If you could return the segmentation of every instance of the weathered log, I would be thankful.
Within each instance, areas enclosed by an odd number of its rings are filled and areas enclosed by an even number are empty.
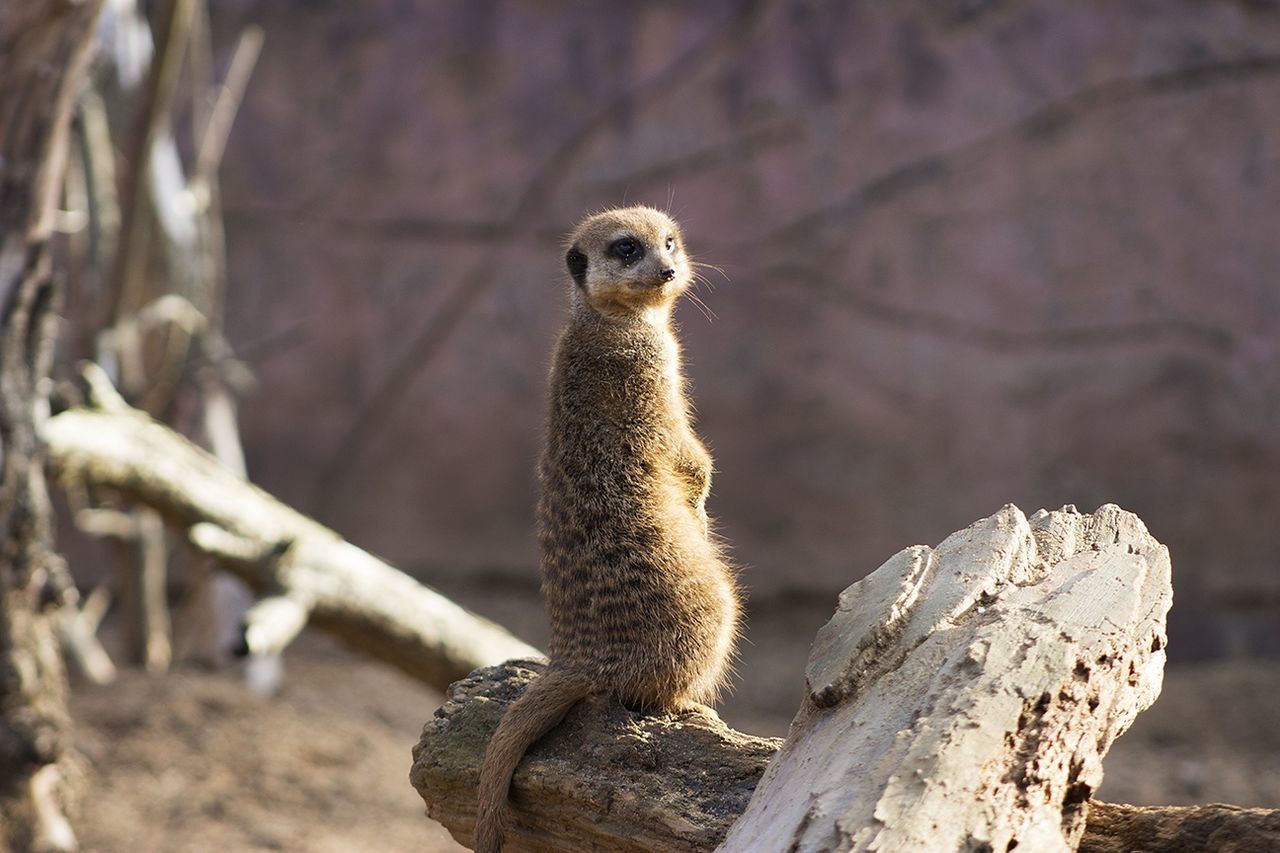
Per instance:
[[[1280,810],[1243,808],[1220,804],[1201,806],[1136,806],[1093,801],[1090,806],[1087,827],[1079,848],[1080,853],[1217,853],[1255,853],[1280,850]]]
[[[304,609],[267,607],[254,612],[244,650],[274,652],[295,633],[302,618],[429,684],[442,688],[476,668],[509,658],[536,656],[539,652],[491,622],[469,612],[248,483],[208,453],[115,397],[103,400],[106,410],[72,409],[50,418],[42,431],[56,476],[111,489],[158,511],[171,524],[186,532],[195,548],[216,557],[257,591],[280,597]],[[267,624],[274,614],[289,624]]]
[[[1168,554],[1134,515],[1108,504],[1089,516],[1070,509],[1026,517],[1012,505],[931,547],[907,548],[842,594],[838,612],[818,634],[806,671],[809,696],[793,723],[787,743],[771,765],[746,812],[726,840],[726,849],[742,849],[748,840],[766,849],[809,851],[838,849],[917,850],[1029,849],[1044,851],[1076,849],[1085,825],[1084,805],[1102,780],[1102,760],[1111,744],[1158,695],[1162,683],[1166,617],[1172,598]]]
[[[1191,849],[1199,838],[1260,839],[1274,833],[1280,812],[1222,808],[1190,814],[1174,808],[1140,809],[1090,802],[1109,744],[1158,693],[1163,664],[1164,620],[1171,596],[1167,553],[1134,516],[1110,505],[1089,516],[1066,510],[1026,518],[1012,506],[952,536],[936,549],[909,548],[842,594],[840,610],[819,636],[807,670],[810,692],[785,744],[736,732],[699,715],[643,717],[602,699],[585,704],[531,750],[514,777],[512,850],[580,849],[743,850],[800,850],[897,849],[1008,849],[1015,838],[1023,849],[1108,851],[1145,835]],[[537,667],[520,662],[480,671],[454,686],[415,749],[411,780],[432,815],[466,844],[473,828],[475,785],[485,746],[504,709],[534,676]]]
[[[545,853],[568,850],[653,851],[704,851],[713,849],[746,805],[762,773],[783,742],[779,739],[757,737],[737,732],[716,718],[697,713],[645,716],[603,699],[592,699],[575,706],[564,722],[533,747],[513,779],[513,801],[518,822],[508,831],[507,849]],[[450,687],[447,700],[425,727],[414,753],[411,781],[426,803],[428,815],[444,824],[462,844],[470,844],[474,828],[476,788],[483,751],[506,708],[542,669],[542,663],[522,660],[480,670]]]
[[[599,699],[572,710],[565,722],[531,749],[514,778],[513,801],[519,822],[511,831],[508,849],[541,853],[570,849],[634,851],[708,851],[722,843],[783,741],[738,733],[717,720],[696,714],[644,716]],[[427,723],[415,751],[410,781],[424,799],[429,816],[447,826],[459,842],[469,844],[474,824],[474,793],[484,748],[504,710],[542,669],[543,663],[513,661],[477,671],[451,687],[446,702]],[[1144,807],[1090,801],[1080,853],[1186,853],[1208,850],[1234,852],[1280,849],[1280,810],[1242,809],[1234,806]],[[758,842],[739,847],[724,846],[725,851],[775,849]]]

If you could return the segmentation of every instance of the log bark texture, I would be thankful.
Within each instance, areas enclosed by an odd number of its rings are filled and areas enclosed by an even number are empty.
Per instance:
[[[56,634],[57,605],[67,571],[55,551],[38,429],[47,412],[49,376],[62,288],[52,269],[52,220],[66,157],[67,133],[72,100],[81,78],[101,2],[48,1],[0,3],[0,848],[19,850],[70,850],[77,842],[64,812],[71,793],[67,771],[73,764],[65,697],[65,677]]]
[[[573,709],[563,723],[534,746],[513,777],[512,795],[518,822],[509,830],[506,849],[547,853],[569,850],[650,851],[705,851],[713,849],[745,807],[763,772],[782,744],[781,739],[756,737],[735,731],[718,719],[698,713],[652,716],[636,713],[605,699],[589,699]],[[460,843],[471,845],[474,828],[476,787],[486,744],[507,707],[542,670],[541,662],[511,661],[503,665],[479,670],[450,688],[446,702],[427,723],[414,753],[411,782],[425,800],[428,814],[445,825]]]
[[[1221,804],[1198,806],[1137,806],[1096,802],[1090,804],[1088,823],[1079,850],[1084,853],[1248,853],[1280,850],[1280,810],[1245,808]]]
[[[536,656],[540,652],[489,621],[471,613],[255,487],[183,437],[115,398],[108,411],[72,409],[50,418],[42,433],[47,443],[50,462],[57,475],[112,489],[157,510],[172,524],[186,532],[195,547],[219,559],[253,588],[272,597],[246,615],[245,652],[273,653],[281,648],[308,621],[423,681],[441,689],[476,668],[510,658]]]
[[[735,732],[700,716],[643,718],[602,699],[583,705],[532,750],[512,782],[518,825],[512,836],[512,850],[583,849],[738,850],[940,850],[1079,849],[1107,853],[1144,836],[1189,850],[1204,837],[1245,844],[1273,837],[1280,812],[1214,807],[1196,810],[1091,804],[1108,746],[1157,695],[1162,677],[1165,615],[1171,602],[1168,554],[1134,515],[1108,505],[1087,516],[1070,508],[1027,518],[1011,505],[932,548],[908,548],[842,594],[840,608],[818,637],[806,673],[810,692],[784,744]],[[537,668],[516,662],[479,672],[451,687],[448,701],[425,726],[410,777],[433,816],[465,844],[471,840],[476,780],[485,745],[505,708],[534,676]]]

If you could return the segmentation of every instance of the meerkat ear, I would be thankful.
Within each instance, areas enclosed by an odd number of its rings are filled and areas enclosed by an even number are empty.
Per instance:
[[[575,245],[566,253],[566,265],[575,283],[580,287],[585,288],[585,279],[588,266],[588,257]]]

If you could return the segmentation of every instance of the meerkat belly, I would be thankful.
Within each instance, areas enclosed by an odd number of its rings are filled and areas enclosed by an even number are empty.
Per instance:
[[[714,693],[722,678],[736,630],[737,608],[729,575],[713,553],[681,553],[682,548],[603,552],[557,573],[549,572],[545,591],[552,623],[552,658],[598,675],[603,689],[663,706],[676,697],[702,699]]]

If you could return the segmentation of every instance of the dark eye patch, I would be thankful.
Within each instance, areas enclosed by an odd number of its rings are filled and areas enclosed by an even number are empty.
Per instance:
[[[633,237],[621,237],[610,244],[607,250],[608,254],[620,260],[624,265],[628,266],[640,260],[644,255],[644,245]]]
[[[668,252],[675,252],[675,241],[673,237],[667,237],[666,240],[665,245]]]
[[[585,287],[585,278],[588,267],[588,257],[575,245],[566,253],[566,264],[572,278],[579,287]]]

